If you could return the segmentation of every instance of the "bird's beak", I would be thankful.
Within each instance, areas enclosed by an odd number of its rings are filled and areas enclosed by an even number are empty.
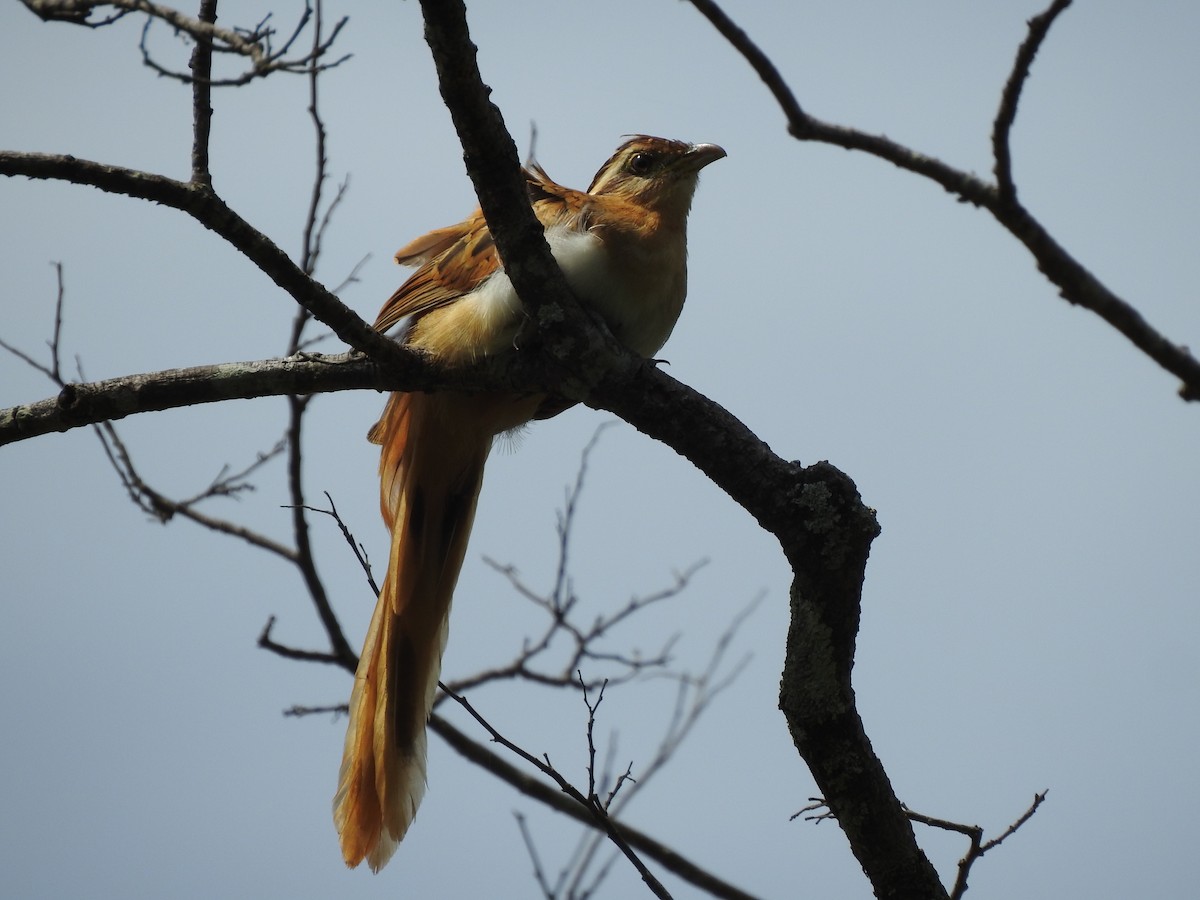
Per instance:
[[[692,145],[688,152],[679,159],[678,166],[681,171],[690,172],[697,172],[709,164],[727,156],[726,151],[718,145],[702,143]]]

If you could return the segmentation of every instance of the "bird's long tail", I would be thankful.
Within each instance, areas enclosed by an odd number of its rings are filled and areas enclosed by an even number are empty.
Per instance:
[[[333,812],[346,864],[356,867],[364,858],[375,872],[387,862],[412,822],[426,787],[426,722],[434,699],[447,632],[451,598],[465,554],[493,431],[475,407],[479,398],[444,394],[393,394],[382,418],[372,430],[369,439],[381,445],[381,508],[392,537],[388,569],[362,652],[349,705],[349,722]]]

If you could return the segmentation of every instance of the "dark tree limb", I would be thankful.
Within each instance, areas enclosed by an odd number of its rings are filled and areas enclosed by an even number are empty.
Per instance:
[[[0,411],[0,446],[42,435],[123,418],[129,415],[229,400],[303,393],[370,388],[385,390],[401,382],[364,357],[354,354],[331,356],[304,354],[284,359],[229,363],[167,370],[85,383],[67,383],[57,396]],[[415,373],[425,366],[420,357],[414,357],[412,368]]]
[[[879,867],[863,863],[879,895],[946,896],[919,848],[857,717],[850,681],[861,589],[869,547],[879,528],[849,479],[826,463],[806,468],[779,458],[728,412],[626,351],[580,311],[548,251],[541,230],[530,213],[512,142],[479,77],[461,2],[424,0],[427,36],[437,64],[444,98],[464,144],[465,160],[510,275],[532,318],[529,337],[561,371],[562,393],[612,411],[686,456],[778,538],[795,574],[792,595],[794,621],[781,701],[792,731],[861,862],[864,852],[890,864],[900,891],[879,882]],[[345,358],[346,367],[356,366],[388,367],[388,387],[414,387],[394,373],[412,373],[414,383],[430,368],[416,365],[415,357],[378,335],[205,187],[68,157],[0,152],[0,173],[63,179],[166,204],[184,211],[226,239],[350,345],[370,355],[374,363]],[[929,177],[978,206],[996,202],[995,187],[882,138],[822,123],[804,114],[793,100],[785,109],[794,135],[867,151]],[[343,666],[349,661],[338,654],[313,654]],[[126,413],[151,408],[139,396]],[[450,387],[457,377],[437,372],[439,383]],[[24,407],[0,422],[20,423]],[[515,370],[529,363],[509,361]]]
[[[851,482],[826,463],[809,468],[793,497],[810,529],[803,543],[808,565],[794,565],[795,577],[791,593],[791,615],[779,702],[794,741],[878,897],[947,897],[936,871],[917,844],[910,823],[867,736],[856,707],[851,675],[860,610],[861,590],[870,543],[878,531],[872,511],[864,508]]]
[[[532,211],[514,143],[497,108],[489,99],[491,89],[483,83],[467,26],[465,8],[460,0],[422,0],[426,37],[438,74],[440,91],[462,144],[465,165],[503,262],[531,322],[518,339],[524,349],[540,348],[556,392],[573,400],[582,400],[597,381],[615,369],[628,371],[645,363],[616,341],[598,316],[582,309],[549,251],[541,226]]]
[[[867,554],[878,527],[850,480],[827,463],[805,469],[782,460],[731,414],[633,355],[618,350],[609,352],[602,341],[583,347],[597,363],[596,371],[575,370],[587,404],[609,410],[688,458],[778,538],[795,574],[794,603],[819,632],[809,644],[802,637],[792,643],[793,670],[810,669],[822,679],[810,690],[802,684],[792,702],[781,701],[802,752],[839,817],[846,816],[845,831],[878,896],[946,896],[937,874],[917,845],[910,826],[858,718],[849,679]],[[568,316],[546,312],[570,307],[556,278],[549,291],[540,279],[524,284],[516,276],[534,257],[533,267],[556,269],[525,200],[514,147],[478,73],[461,2],[423,0],[427,40],[434,54],[443,96],[463,145],[466,165],[514,285],[539,326],[570,331]],[[545,344],[553,355],[562,345],[556,337]],[[849,779],[852,767],[862,778]],[[515,258],[524,249],[530,257]]]
[[[1042,273],[1059,289],[1059,294],[1070,303],[1094,312],[1162,368],[1182,381],[1179,394],[1186,401],[1200,401],[1200,363],[1184,345],[1174,343],[1147,322],[1136,308],[1113,292],[1055,240],[1046,228],[1016,198],[1016,188],[1011,182],[1011,163],[1007,137],[1016,113],[1017,101],[1033,58],[1057,16],[1070,5],[1070,0],[1055,0],[1044,13],[1029,21],[1030,34],[1022,45],[1006,87],[993,131],[998,184],[992,184],[884,137],[822,121],[804,111],[774,64],[713,0],[689,1],[750,64],[781,106],[789,133],[798,140],[824,143],[873,155],[909,172],[930,179],[961,200],[983,208],[1027,248]]]

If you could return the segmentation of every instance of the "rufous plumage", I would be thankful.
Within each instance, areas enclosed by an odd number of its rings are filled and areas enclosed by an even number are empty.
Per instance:
[[[364,860],[376,871],[388,861],[411,824],[426,788],[426,723],[435,696],[453,591],[463,562],[488,453],[494,436],[563,409],[563,401],[543,395],[435,393],[394,393],[368,438],[381,446],[381,511],[392,538],[388,567],[362,651],[350,701],[350,715],[333,813],[346,863],[354,867]],[[686,222],[701,168],[726,155],[720,147],[638,135],[625,141],[597,173],[586,192],[563,188],[534,163],[525,170],[530,200],[555,258],[577,298],[599,312],[616,338],[641,356],[653,356],[668,338],[682,310],[686,291]],[[420,267],[383,306],[374,327],[451,365],[510,350],[523,319],[522,305],[506,275],[481,210],[459,224],[430,232],[397,251],[397,262]]]

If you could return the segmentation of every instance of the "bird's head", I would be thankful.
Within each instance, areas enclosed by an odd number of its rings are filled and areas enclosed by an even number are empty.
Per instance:
[[[588,190],[589,194],[618,196],[665,215],[675,214],[685,216],[689,210],[701,168],[727,155],[722,148],[713,144],[695,144],[637,134],[622,144],[596,174]]]

